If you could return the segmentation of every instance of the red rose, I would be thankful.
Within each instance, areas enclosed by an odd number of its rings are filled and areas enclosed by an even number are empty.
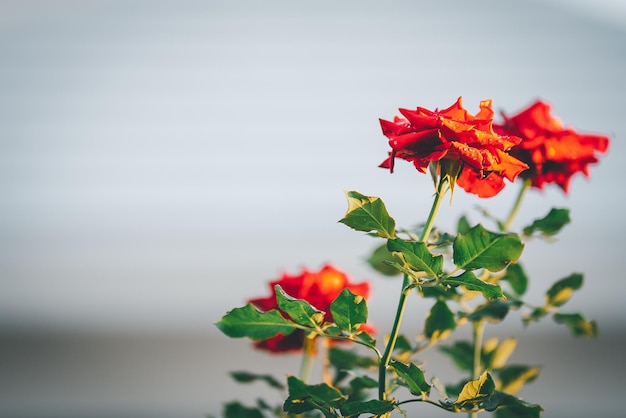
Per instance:
[[[588,165],[599,162],[595,152],[604,152],[608,149],[609,141],[608,137],[599,135],[579,134],[572,128],[564,128],[560,120],[550,115],[550,105],[542,101],[538,101],[511,118],[503,115],[505,122],[501,125],[494,125],[494,129],[499,133],[518,136],[522,138],[522,142],[511,151],[512,155],[528,164],[530,169],[522,173],[520,177],[530,179],[532,186],[541,189],[547,183],[557,183],[567,194],[571,177],[579,171],[588,177]]]
[[[295,298],[305,300],[316,308],[325,312],[325,319],[328,323],[333,321],[330,311],[330,305],[345,288],[349,288],[351,292],[367,299],[369,295],[369,284],[365,282],[359,284],[351,283],[347,275],[330,265],[326,265],[318,272],[311,272],[305,269],[298,275],[292,276],[285,274],[278,280],[270,282],[271,295],[265,298],[253,299],[249,301],[260,310],[266,312],[272,309],[278,309],[276,298],[275,286],[279,284],[287,294]],[[256,342],[255,345],[259,348],[275,352],[282,352],[302,349],[304,338],[303,331],[297,330],[288,336],[278,335],[272,338]]]
[[[519,137],[496,134],[492,127],[494,113],[491,107],[491,100],[481,101],[480,110],[475,116],[463,109],[460,96],[456,103],[447,109],[431,111],[417,106],[416,110],[399,109],[404,118],[396,116],[393,121],[380,120],[383,133],[388,139],[392,149],[388,158],[379,166],[393,171],[395,157],[412,162],[419,171],[424,173],[431,162],[446,160],[459,170],[456,182],[463,189],[480,197],[490,197],[496,195],[504,186],[504,178],[513,181],[518,174],[529,167],[506,152],[521,141]]]

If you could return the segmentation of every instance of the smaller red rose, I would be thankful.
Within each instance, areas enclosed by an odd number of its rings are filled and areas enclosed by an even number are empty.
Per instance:
[[[561,187],[567,194],[572,176],[578,172],[589,175],[588,166],[599,161],[595,153],[606,153],[609,143],[608,136],[589,134],[579,134],[572,128],[565,128],[559,119],[552,116],[550,105],[542,101],[537,101],[516,115],[509,117],[503,115],[504,123],[500,125],[494,125],[494,130],[501,134],[518,136],[522,138],[522,142],[511,150],[512,155],[528,164],[530,169],[520,174],[520,178],[529,179],[533,187],[540,189],[547,183],[554,183]]]
[[[351,283],[347,275],[328,263],[319,272],[311,272],[304,268],[299,275],[292,276],[284,273],[280,279],[270,282],[271,296],[253,299],[248,302],[264,312],[274,309],[278,309],[276,298],[275,286],[280,285],[285,292],[292,297],[305,300],[316,308],[325,312],[325,321],[333,322],[330,305],[346,287],[353,293],[367,299],[369,295],[369,286],[368,282],[358,283]],[[299,329],[286,336],[280,335],[264,340],[258,341],[254,344],[258,348],[274,352],[298,351],[303,348],[304,340],[304,333]],[[368,332],[372,327],[366,327]]]

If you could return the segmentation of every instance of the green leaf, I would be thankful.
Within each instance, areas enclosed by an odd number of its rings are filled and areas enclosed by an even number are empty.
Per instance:
[[[482,268],[492,271],[500,271],[510,263],[517,261],[522,252],[524,246],[518,235],[509,233],[505,234],[501,233],[496,233],[488,231],[479,224],[472,228],[465,234],[459,234],[456,239],[453,245],[453,260],[455,265],[460,268],[466,270],[470,270]]]
[[[324,322],[324,312],[315,308],[307,301],[300,299],[296,299],[286,294],[280,285],[276,285],[275,288],[277,304],[280,310],[284,312],[297,324],[315,328]]]
[[[507,268],[505,276],[501,280],[508,282],[515,293],[519,296],[523,296],[527,289],[528,283],[528,279],[522,267],[518,262],[514,264],[510,264]]]
[[[357,417],[362,414],[367,413],[373,414],[377,416],[387,413],[393,410],[395,406],[395,402],[384,400],[372,400],[368,401],[362,401],[350,402],[343,405],[340,410],[344,417]]]
[[[289,376],[288,379],[289,396],[284,403],[283,407],[286,412],[295,413],[297,414],[313,410],[319,410],[328,418],[341,417],[335,410],[342,406],[346,400],[344,396],[336,389],[326,384],[308,385],[294,376]]]
[[[556,282],[546,293],[546,304],[549,306],[554,306],[556,307],[561,306],[569,300],[575,290],[577,290],[581,288],[583,284],[583,275],[579,273],[575,273]]]
[[[375,347],[376,343],[376,341],[371,335],[366,332],[360,329],[356,335],[358,339],[372,347]]]
[[[523,317],[523,321],[524,325],[527,325],[532,322],[537,322],[549,314],[548,310],[542,307],[538,307],[533,309],[527,314]]]
[[[456,323],[454,315],[445,302],[441,300],[437,300],[431,309],[425,321],[424,332],[426,337],[432,340],[433,342],[447,337],[450,331],[454,330],[456,327]]]
[[[461,285],[469,290],[481,292],[486,299],[493,299],[502,298],[503,296],[502,290],[500,286],[496,284],[492,284],[484,282],[476,277],[474,273],[470,271],[466,271],[457,277],[449,277],[441,281],[442,284],[447,284],[455,287]]]
[[[499,407],[495,412],[495,418],[539,418],[540,414],[543,409],[538,405],[529,403],[521,399],[509,394],[497,390],[492,397]]]
[[[598,333],[596,321],[588,321],[580,314],[575,313],[573,314],[556,313],[553,317],[557,323],[565,324],[573,335],[577,337],[597,337]]]
[[[419,286],[418,290],[421,295],[426,298],[434,298],[447,300],[451,300],[456,299],[459,293],[456,288],[445,285],[440,283],[435,286]]]
[[[287,335],[291,334],[297,328],[297,325],[286,319],[276,309],[266,312],[261,312],[255,308],[251,303],[241,308],[235,308],[224,316],[216,325],[222,332],[228,336],[233,338],[248,337],[255,340],[261,340],[273,337],[278,334]]]
[[[457,235],[452,235],[446,232],[434,228],[431,232],[431,236],[429,239],[429,248],[435,248],[442,249],[452,246],[453,242]]]
[[[368,311],[366,302],[364,297],[352,293],[349,288],[345,288],[331,304],[330,306],[333,319],[337,325],[344,331],[351,335],[355,335],[361,325],[367,322]]]
[[[495,323],[502,321],[507,315],[512,304],[509,302],[498,299],[490,301],[485,304],[478,306],[476,310],[470,314],[466,316],[469,320],[474,321],[478,321],[484,319],[490,322]]]
[[[406,384],[410,392],[415,395],[424,397],[430,393],[431,385],[426,382],[423,371],[418,366],[413,363],[406,364],[396,361],[391,361],[390,366],[395,370],[398,375]]]
[[[232,402],[225,405],[223,414],[225,418],[264,418],[264,416],[260,410],[256,408],[250,408],[245,406],[238,402]]]
[[[350,387],[355,391],[359,391],[363,389],[370,389],[378,387],[378,381],[368,376],[358,376],[350,381]]]
[[[570,222],[569,213],[569,209],[562,209],[552,208],[548,214],[543,218],[534,220],[532,224],[524,228],[523,231],[524,235],[529,236],[538,231],[540,232],[545,236],[552,236],[558,233],[562,228],[562,227]]]
[[[383,244],[375,249],[371,255],[367,260],[368,264],[377,271],[382,274],[386,276],[394,276],[402,274],[400,271],[389,264],[391,262],[395,262],[391,252],[387,248],[386,244]]]
[[[471,227],[468,220],[465,216],[461,216],[459,219],[457,226],[457,230],[459,234],[464,234],[468,232],[471,228]]]
[[[467,382],[461,391],[458,398],[454,403],[455,406],[463,410],[469,410],[479,408],[481,403],[489,400],[489,397],[495,392],[495,384],[491,376],[486,372],[484,372],[479,379]]]
[[[347,403],[359,401],[363,401],[371,398],[372,389],[378,388],[378,381],[366,375],[360,375],[349,381],[349,388],[344,389],[344,394],[348,395]],[[354,376],[354,371],[349,372],[343,371],[339,371],[337,376],[340,379],[335,379],[332,384],[336,387],[338,387],[338,383],[343,377]]]
[[[395,223],[394,219],[390,217],[381,199],[377,197],[372,197],[363,195],[355,191],[350,191],[345,193],[348,201],[348,208],[346,213],[340,222],[358,231],[369,232],[376,231],[379,236],[385,238],[393,238],[395,235]]]
[[[337,370],[351,370],[355,368],[372,369],[377,367],[378,363],[376,359],[359,355],[355,351],[342,349],[337,347],[332,347],[329,351],[329,361]]]
[[[413,346],[406,336],[405,336],[401,334],[397,337],[396,341],[393,352],[409,352],[414,350]]]
[[[524,385],[524,384],[532,382],[539,375],[540,369],[539,367],[520,365],[510,365],[503,368],[498,371],[498,376],[500,383],[500,389],[504,392],[512,394],[518,393]]]
[[[249,383],[257,381],[263,381],[273,388],[279,389],[283,389],[284,385],[280,382],[270,375],[262,375],[250,373],[246,371],[236,371],[230,373],[234,380],[240,383]]]
[[[392,254],[396,256],[413,270],[417,272],[425,272],[428,276],[437,277],[442,274],[443,266],[443,255],[433,255],[428,249],[424,242],[408,242],[397,238],[395,239],[389,239],[387,243],[387,248]]]
[[[449,346],[443,346],[439,347],[440,351],[448,355],[454,362],[457,367],[461,370],[467,371],[471,371],[473,366],[473,346],[467,341],[456,341],[453,345]]]

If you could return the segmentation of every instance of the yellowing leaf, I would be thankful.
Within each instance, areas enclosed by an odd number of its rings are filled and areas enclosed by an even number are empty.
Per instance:
[[[561,279],[552,285],[550,289],[546,293],[546,304],[549,306],[555,306],[557,307],[562,305],[570,299],[574,291],[580,289],[583,284],[583,275],[579,273],[574,273],[567,277]]]
[[[573,288],[562,288],[557,292],[549,297],[547,297],[547,304],[555,306],[560,306],[566,303],[571,297],[574,292]]]
[[[511,366],[501,372],[499,376],[498,383],[499,390],[511,394],[515,394],[521,390],[525,383],[533,381],[538,375],[540,371],[540,367],[522,366]]]
[[[454,403],[455,406],[462,409],[474,409],[478,407],[480,403],[488,399],[492,395],[495,390],[495,384],[490,375],[486,372],[484,372],[479,379],[467,382],[464,386],[456,401]]]
[[[493,337],[488,339],[483,343],[483,351],[486,353],[490,353],[497,348],[498,343],[498,339],[497,337]]]
[[[516,348],[517,344],[517,340],[514,338],[507,338],[496,348],[492,356],[490,363],[490,368],[494,369],[498,369],[504,367],[504,366]]]

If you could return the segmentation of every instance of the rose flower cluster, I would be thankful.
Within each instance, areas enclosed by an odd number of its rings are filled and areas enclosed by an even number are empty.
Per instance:
[[[388,158],[379,166],[393,171],[395,157],[412,162],[419,171],[424,173],[431,162],[445,162],[455,164],[460,171],[455,182],[466,191],[481,197],[491,197],[503,190],[505,178],[512,182],[518,176],[530,180],[533,187],[542,188],[545,183],[556,183],[567,193],[570,179],[577,171],[588,175],[588,165],[597,162],[596,152],[606,152],[609,142],[607,136],[579,134],[573,128],[564,128],[559,120],[550,116],[550,106],[540,100],[515,116],[505,117],[503,124],[493,124],[494,115],[491,100],[481,101],[479,113],[472,115],[462,107],[462,98],[446,109],[433,111],[419,107],[414,110],[400,109],[401,117],[396,116],[393,121],[380,120],[383,133],[389,140],[391,151]]]
[[[264,312],[278,308],[276,297],[275,286],[279,284],[287,294],[297,299],[304,299],[316,308],[325,312],[325,319],[328,323],[333,321],[330,311],[330,305],[344,289],[348,288],[353,293],[367,299],[369,295],[369,283],[352,283],[346,274],[331,265],[325,265],[319,272],[312,272],[305,269],[298,275],[283,274],[281,278],[269,283],[272,293],[269,297],[253,299],[248,302]],[[304,334],[302,330],[298,330],[286,336],[280,334],[274,337],[256,342],[255,347],[273,352],[280,352],[302,350],[304,341]]]

